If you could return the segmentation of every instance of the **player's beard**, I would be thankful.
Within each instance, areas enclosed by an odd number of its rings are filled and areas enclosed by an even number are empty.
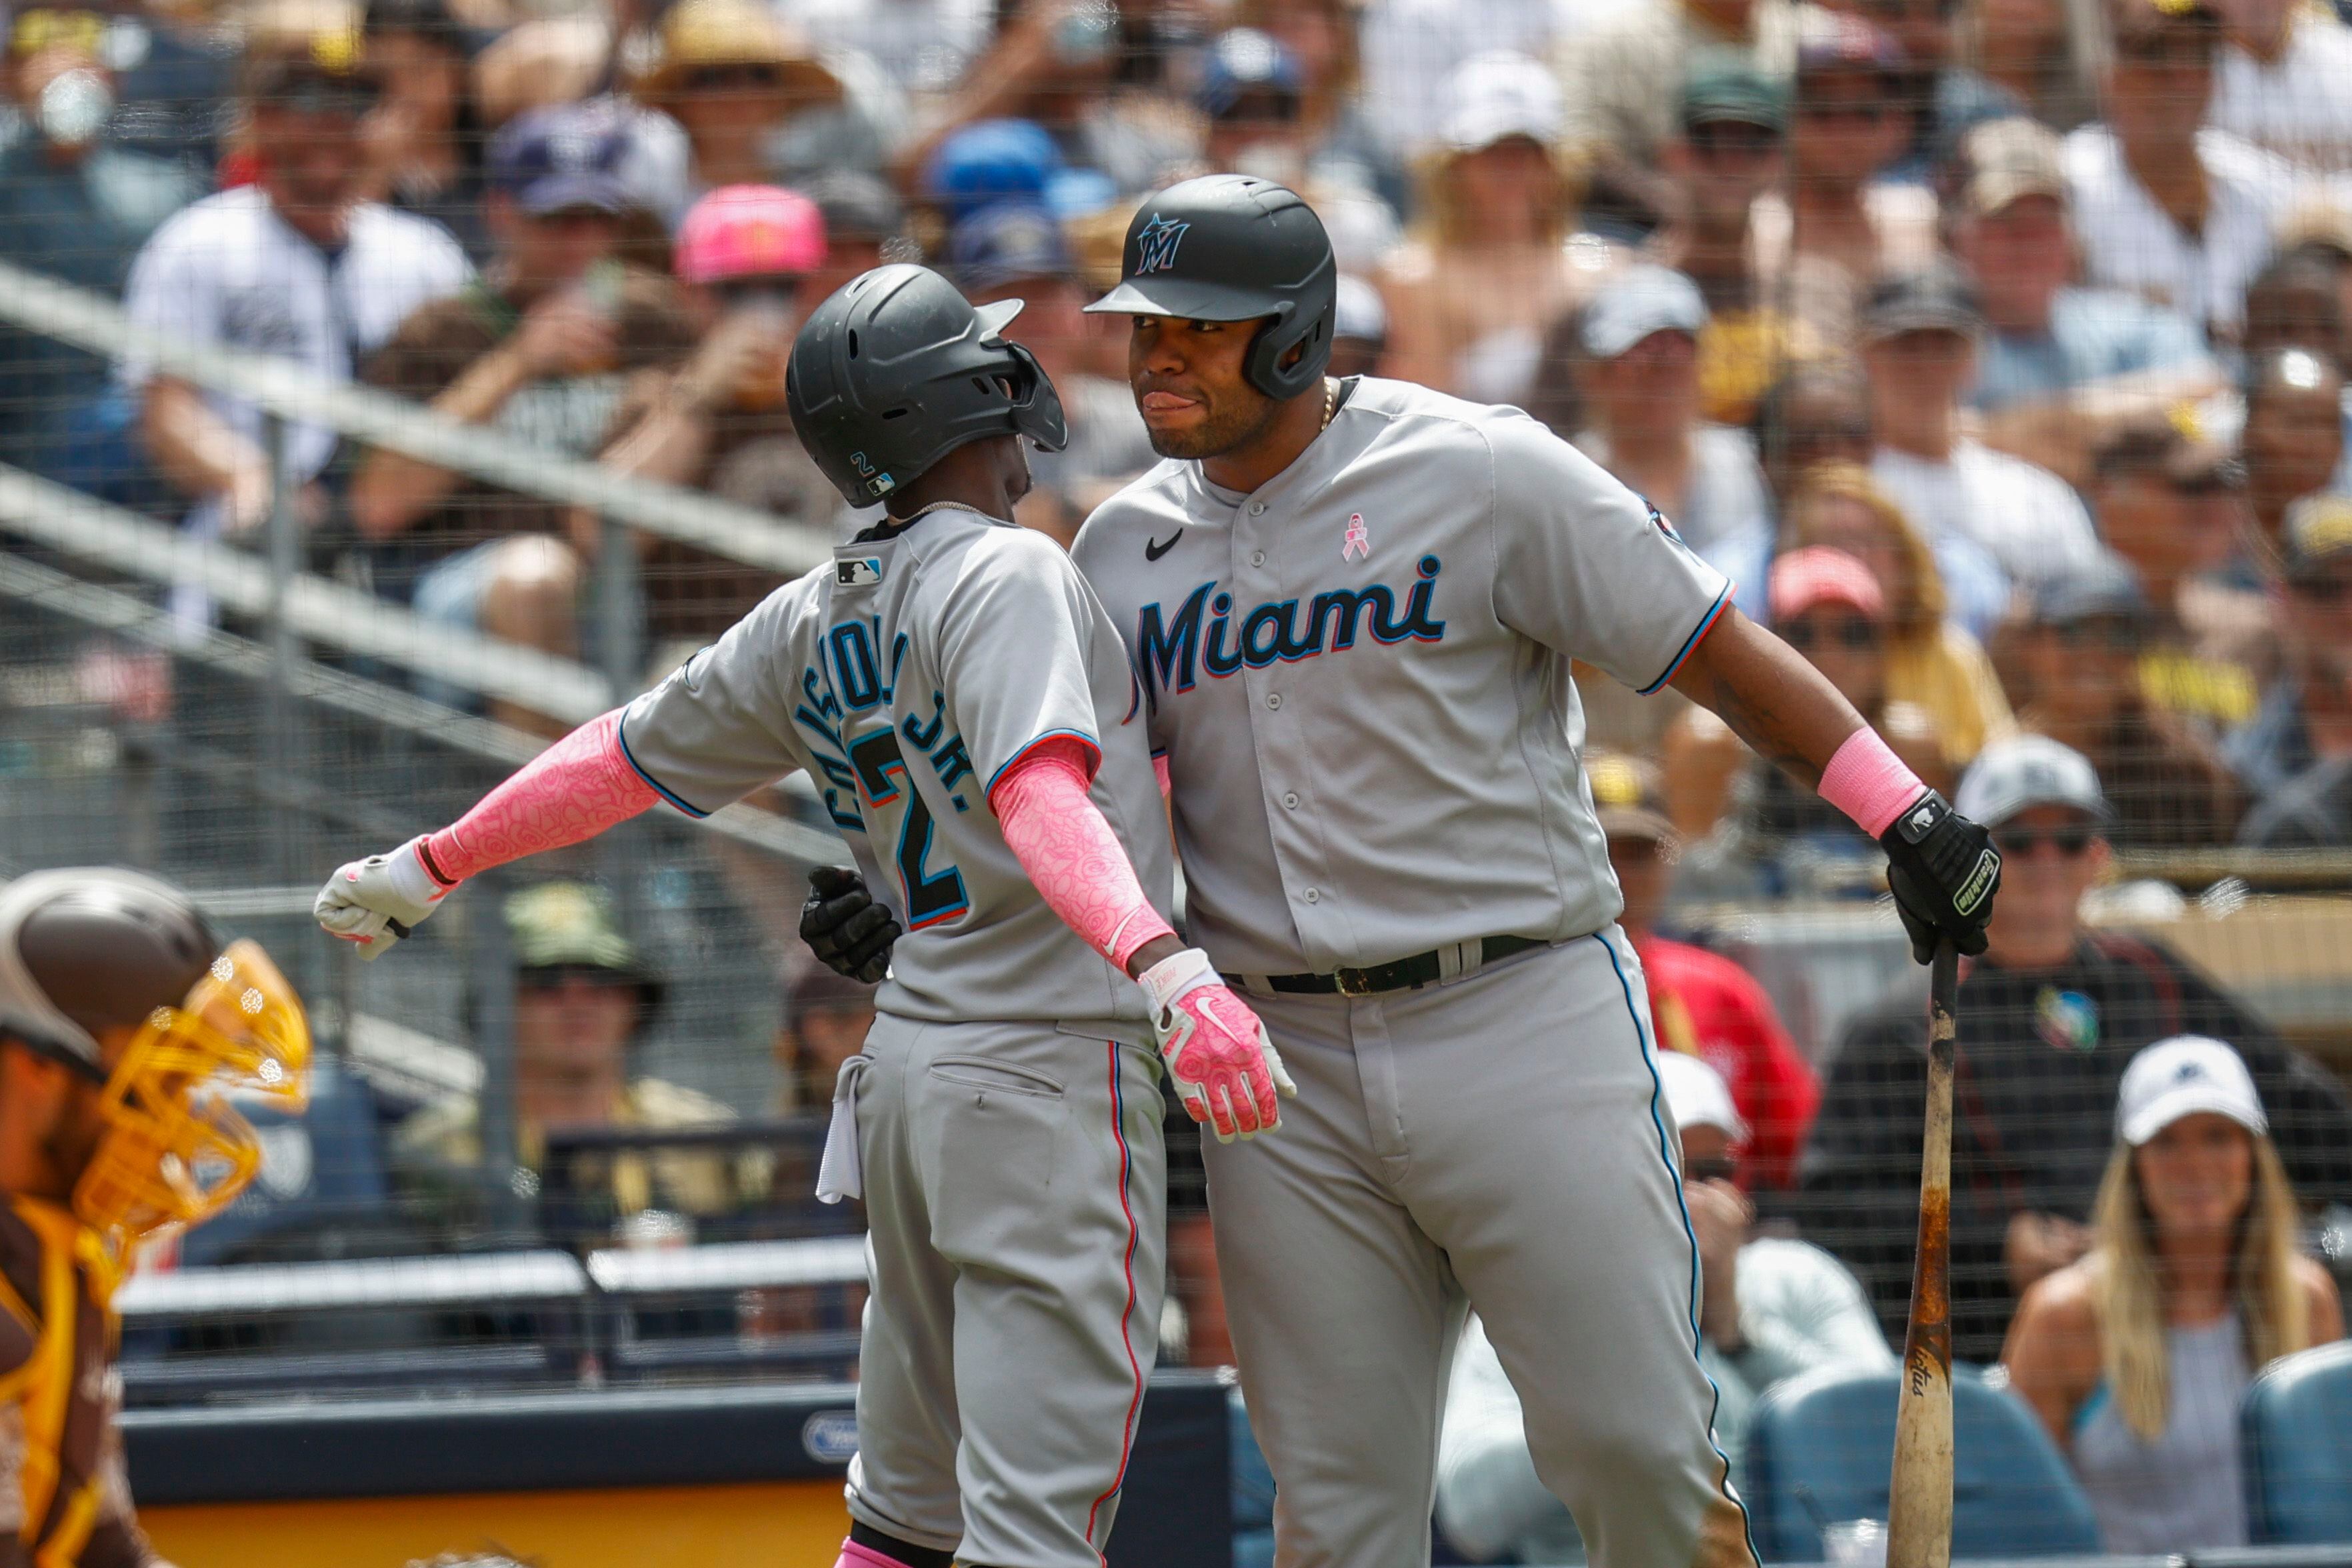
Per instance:
[[[1224,407],[1212,406],[1208,419],[1188,431],[1164,431],[1145,426],[1154,453],[1163,458],[1195,460],[1216,458],[1255,442],[1269,429],[1282,405],[1249,388],[1236,405]]]

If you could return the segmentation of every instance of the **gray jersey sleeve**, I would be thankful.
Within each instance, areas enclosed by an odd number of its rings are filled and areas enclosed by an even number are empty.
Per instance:
[[[795,716],[811,706],[785,684],[791,672],[802,669],[814,595],[806,581],[780,589],[660,684],[630,703],[621,721],[620,740],[633,767],[671,804],[695,816],[707,816],[764,784],[812,763],[814,736],[795,732],[796,722],[825,723],[812,712],[805,720]]]
[[[942,597],[937,649],[948,705],[986,793],[991,792],[1004,768],[1039,741],[1056,734],[1076,737],[1099,758],[1097,710],[1086,655],[1105,616],[1070,558],[1048,537],[1027,530],[998,529],[982,537],[964,556],[953,592]]]
[[[1646,501],[1573,447],[1528,417],[1494,419],[1486,431],[1493,454],[1497,558],[1494,590],[1498,618],[1523,635],[1601,668],[1627,685],[1646,692],[1663,686],[1729,601],[1729,580],[1685,545]]]

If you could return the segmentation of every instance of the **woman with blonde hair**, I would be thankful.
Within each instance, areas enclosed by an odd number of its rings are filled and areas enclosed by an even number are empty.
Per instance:
[[[1583,300],[1591,276],[1576,266],[1581,251],[1567,243],[1575,226],[1581,184],[1558,145],[1565,125],[1558,87],[1546,67],[1525,56],[1497,50],[1467,60],[1448,79],[1440,139],[1423,164],[1423,226],[1382,263],[1378,278],[1390,319],[1389,374],[1478,402],[1521,404],[1535,383],[1549,327]]]
[[[1946,761],[1958,773],[1988,743],[2015,732],[2015,720],[1992,664],[1979,641],[1948,613],[1946,582],[1936,554],[1898,507],[1857,464],[1830,461],[1810,470],[1790,500],[1783,529],[1782,550],[1826,545],[1861,560],[1878,581],[1887,604],[1886,696],[1890,701],[1913,703],[1929,716]]]
[[[2249,1527],[2239,1464],[2238,1405],[2252,1376],[2272,1360],[2341,1337],[2341,1312],[2335,1284],[2322,1267],[2298,1251],[2296,1202],[2268,1131],[2263,1107],[2242,1058],[2221,1041],[2187,1035],[2150,1045],[2133,1058],[2120,1083],[2116,1143],[2094,1206],[2092,1251],[2027,1290],[2001,1354],[2011,1382],[2067,1453],[2091,1502],[2109,1553],[2161,1553],[2245,1544]]]

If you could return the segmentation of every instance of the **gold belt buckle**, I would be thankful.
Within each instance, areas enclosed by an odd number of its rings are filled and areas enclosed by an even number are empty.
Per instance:
[[[1333,978],[1339,994],[1351,997],[1364,997],[1372,994],[1371,975],[1368,970],[1341,968],[1334,971]]]

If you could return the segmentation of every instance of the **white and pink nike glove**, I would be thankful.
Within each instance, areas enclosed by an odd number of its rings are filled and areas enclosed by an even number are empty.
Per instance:
[[[1279,1128],[1281,1120],[1276,1092],[1294,1097],[1297,1092],[1261,1021],[1246,1003],[1225,985],[1202,950],[1186,949],[1145,970],[1138,978],[1149,1000],[1160,1052],[1178,1096],[1193,1120],[1212,1125],[1222,1143]]]
[[[373,960],[405,937],[437,908],[456,884],[442,882],[425,864],[420,851],[426,836],[418,836],[394,851],[345,864],[337,869],[314,900],[314,917],[329,934],[359,946],[362,959]]]

